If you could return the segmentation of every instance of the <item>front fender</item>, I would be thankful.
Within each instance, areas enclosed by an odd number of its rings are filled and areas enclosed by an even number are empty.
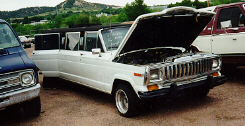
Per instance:
[[[147,87],[145,86],[144,85],[144,77],[138,77],[131,75],[133,76],[122,74],[116,74],[112,77],[114,78],[113,82],[113,86],[115,86],[115,80],[121,80],[127,82],[131,85],[133,89],[136,93],[138,96],[138,93],[136,92],[141,91],[147,91]],[[111,88],[111,92],[113,91]]]

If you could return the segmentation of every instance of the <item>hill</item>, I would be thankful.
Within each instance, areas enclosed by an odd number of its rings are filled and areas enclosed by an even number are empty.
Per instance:
[[[112,7],[117,7],[119,6],[101,4],[99,3],[93,3],[87,2],[83,0],[67,0],[63,2],[54,7],[32,7],[24,8],[14,11],[0,11],[0,18],[5,20],[11,18],[22,18],[37,15],[51,13],[55,13],[57,7],[58,12],[61,13],[65,13],[70,11],[75,12],[92,11],[99,11],[105,8]]]

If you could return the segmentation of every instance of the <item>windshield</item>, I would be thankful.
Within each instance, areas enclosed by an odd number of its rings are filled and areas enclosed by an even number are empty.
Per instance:
[[[0,24],[0,48],[8,48],[18,46],[20,46],[20,44],[17,39],[15,35],[13,33],[9,26],[6,24]]]
[[[116,50],[118,48],[122,41],[128,31],[130,27],[119,27],[121,28],[106,29],[101,31],[103,37],[104,43],[105,41],[105,45],[107,49],[108,50]]]

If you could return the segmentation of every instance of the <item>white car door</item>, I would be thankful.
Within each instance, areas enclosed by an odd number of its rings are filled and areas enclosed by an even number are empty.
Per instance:
[[[233,7],[227,8],[223,8],[218,11],[217,14],[219,14],[219,15],[217,23],[216,25],[215,23],[213,27],[214,29],[213,35],[211,39],[212,43],[212,53],[217,54],[238,54],[245,53],[245,49],[244,51],[245,45],[245,41],[244,43],[245,37],[245,30],[244,23],[245,25],[245,20],[243,12],[239,6],[235,6]]]
[[[61,78],[67,79],[71,81],[74,81],[79,83],[81,79],[81,71],[79,71],[80,63],[80,53],[79,49],[81,44],[80,32],[68,32],[67,34],[66,32],[65,48],[64,50],[60,50],[59,55],[59,63],[58,63],[60,75]]]
[[[103,53],[103,48],[100,40],[98,36],[98,32],[96,31],[92,31],[90,32],[85,32],[84,50],[83,51],[79,51],[81,52],[80,57],[80,69],[82,77],[82,78],[81,82],[86,85],[100,90],[102,91],[105,90],[106,86],[105,85],[105,79],[104,77],[106,73],[102,71],[107,69],[105,68],[108,63],[108,61],[109,57],[106,58],[105,53]],[[92,53],[92,49],[100,49],[102,52],[102,54],[97,53],[95,54]]]
[[[60,43],[59,42],[60,34],[58,33],[52,33],[48,34],[39,34],[35,35],[35,49],[32,54],[32,59],[35,63],[38,68],[42,70],[43,75],[47,77],[59,77],[58,64],[58,56]]]

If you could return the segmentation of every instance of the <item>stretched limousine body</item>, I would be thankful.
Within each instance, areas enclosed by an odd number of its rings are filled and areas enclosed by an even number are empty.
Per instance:
[[[33,60],[44,75],[44,85],[48,86],[48,82],[55,78],[63,79],[78,83],[106,93],[111,94],[115,97],[115,103],[120,114],[127,117],[135,115],[142,100],[164,97],[171,98],[177,97],[184,94],[189,94],[205,96],[213,87],[224,83],[226,78],[220,75],[221,63],[221,58],[217,55],[199,53],[195,54],[188,51],[188,48],[210,20],[211,20],[214,14],[213,12],[208,12],[198,11],[192,8],[184,7],[179,7],[168,9],[162,12],[146,14],[138,17],[132,25],[115,25],[105,26],[101,25],[97,26],[59,29],[46,31],[42,34],[35,36],[36,41],[35,50],[32,56]]]

